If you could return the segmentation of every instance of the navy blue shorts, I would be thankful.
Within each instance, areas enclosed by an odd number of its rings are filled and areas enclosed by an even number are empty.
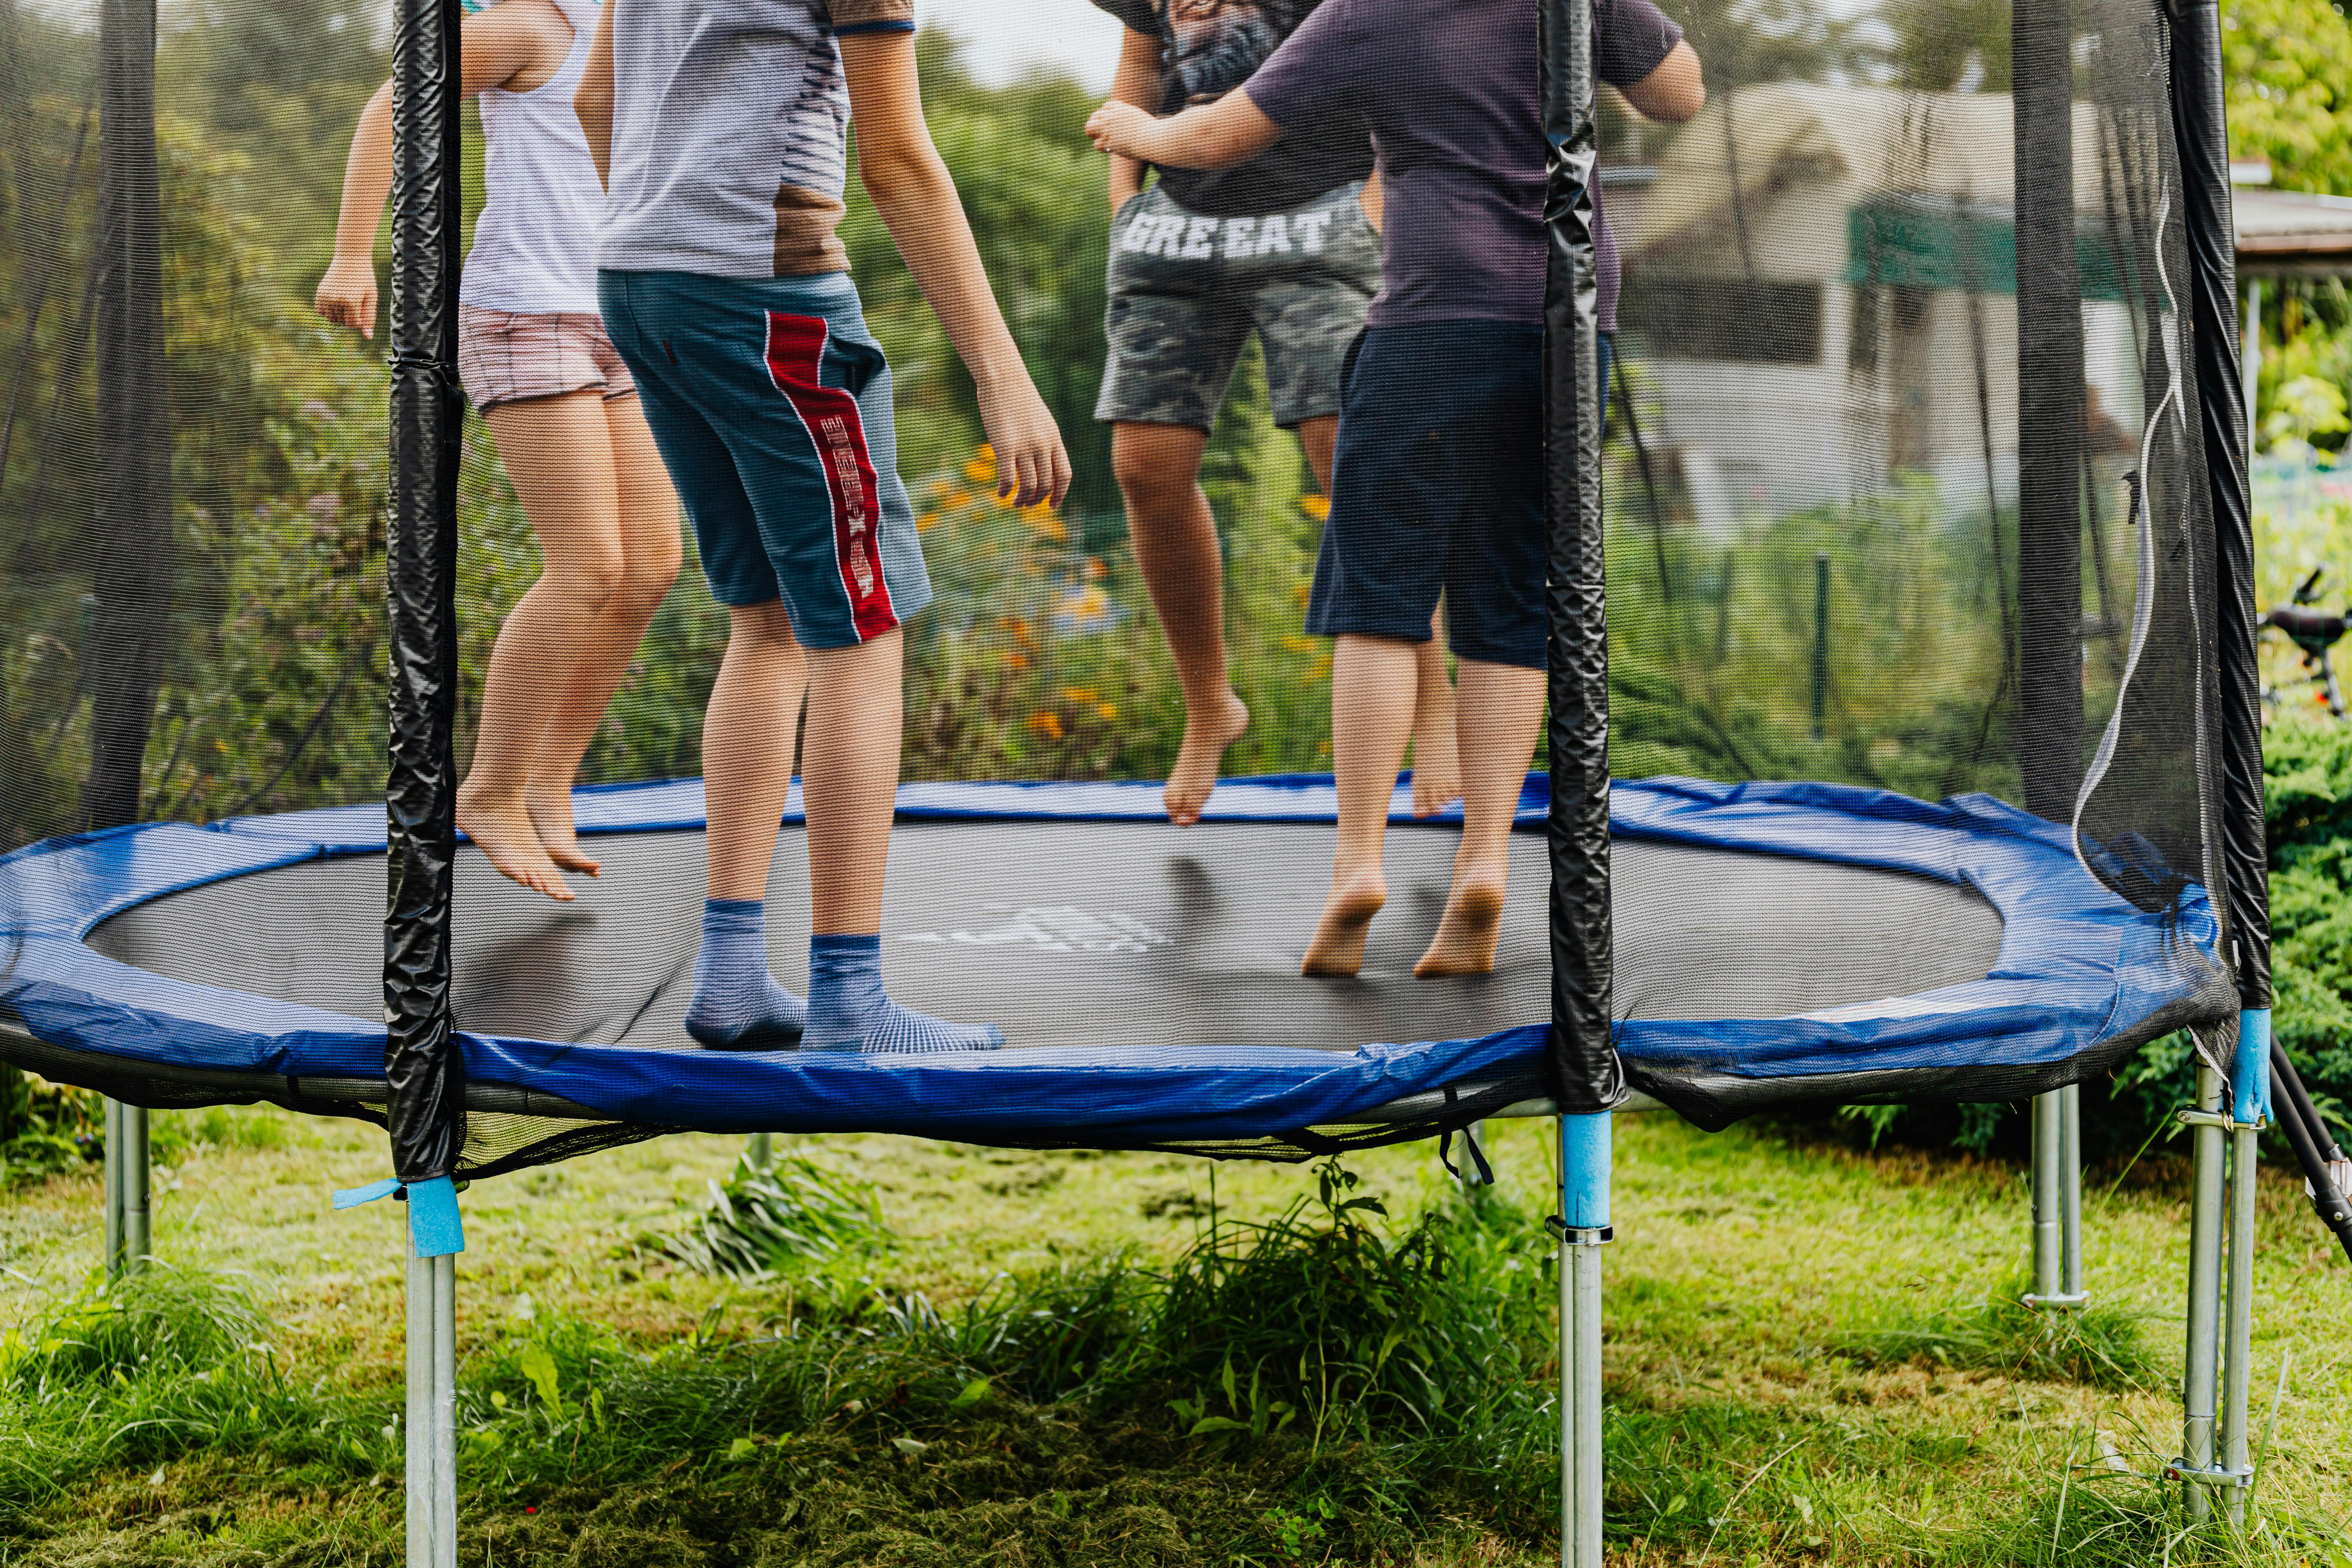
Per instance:
[[[1548,549],[1543,468],[1543,333],[1540,326],[1470,321],[1367,330],[1345,375],[1331,509],[1316,566],[1306,629],[1320,636],[1360,635],[1425,642],[1442,593],[1446,603],[1448,639],[1459,658],[1538,669],[1546,667]]]
[[[678,272],[600,272],[602,317],[613,342],[635,376],[648,426],[695,531],[703,569],[717,602],[734,608],[783,600],[797,641],[813,649],[851,647],[893,629],[930,602],[931,591],[897,458],[889,369],[866,322],[848,274],[748,280]]]

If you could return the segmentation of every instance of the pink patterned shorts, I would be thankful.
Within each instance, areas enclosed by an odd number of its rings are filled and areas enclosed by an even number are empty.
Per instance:
[[[599,316],[593,313],[521,313],[460,304],[458,372],[467,395],[478,410],[502,404],[595,388],[608,400],[633,394],[637,390],[628,369],[610,342]]]

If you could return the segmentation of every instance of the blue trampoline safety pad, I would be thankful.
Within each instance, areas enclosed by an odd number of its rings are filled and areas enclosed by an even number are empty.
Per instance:
[[[1980,795],[1935,804],[1848,786],[1657,780],[1616,785],[1612,831],[1618,841],[1911,874],[1979,895],[2000,918],[1998,960],[1981,980],[1772,1017],[1622,1019],[1616,1041],[1633,1081],[1669,1100],[1677,1079],[1778,1079],[2057,1067],[2201,1004],[2221,976],[2212,910],[2193,883],[2164,911],[2145,913],[2102,886],[2077,859],[2069,830]],[[1097,1142],[1106,1147],[1232,1142],[1356,1123],[1411,1097],[1510,1083],[1543,1093],[1548,1019],[1539,1014],[1455,1037],[1325,1044],[1052,1045],[974,1054],[864,1056],[819,1052],[719,1053],[648,1045],[568,1043],[460,1031],[466,1081],[551,1096],[620,1122],[715,1131],[885,1131],[984,1142]],[[383,815],[373,805],[194,826],[157,824],[47,842],[0,859],[0,916],[16,951],[0,998],[51,1052],[121,1079],[148,1064],[289,1079],[382,1079],[383,1029],[358,1017],[159,973],[103,956],[85,940],[109,918],[165,895],[335,858],[383,853]],[[1157,784],[908,785],[899,797],[902,821],[1163,824]],[[582,791],[577,817],[589,833],[687,832],[703,823],[698,780]],[[1329,825],[1335,802],[1328,777],[1278,777],[1227,782],[1217,793],[1209,824]],[[1535,776],[1521,799],[1520,830],[1541,832],[1549,802],[1544,778]],[[1539,878],[1521,876],[1513,900],[1545,899]]]

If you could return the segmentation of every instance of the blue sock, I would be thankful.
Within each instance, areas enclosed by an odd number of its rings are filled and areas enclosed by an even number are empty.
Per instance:
[[[806,1044],[810,1048],[897,1052],[993,1049],[1004,1045],[1003,1034],[992,1026],[959,1026],[899,1007],[886,995],[880,967],[880,938],[877,935],[818,935],[811,940],[811,996]]]
[[[706,902],[701,946],[696,962],[695,992],[684,1022],[688,1034],[703,1047],[719,1049],[783,1049],[796,1044],[808,1020],[806,1003],[775,981],[768,967],[765,909],[762,901],[710,900]]]

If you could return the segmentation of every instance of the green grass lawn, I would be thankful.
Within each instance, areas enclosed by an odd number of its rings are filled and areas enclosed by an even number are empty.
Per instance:
[[[657,1244],[691,1222],[740,1146],[709,1137],[661,1140],[476,1186],[465,1198],[469,1250],[459,1264],[465,1562],[507,1564],[1529,1563],[1554,1560],[1543,1347],[1549,1125],[1526,1122],[1498,1135],[1499,1198],[1470,1214],[1423,1144],[1351,1158],[1391,1237],[1433,1207],[1449,1300],[1486,1302],[1507,1330],[1444,1340],[1488,1359],[1484,1414],[1340,1395],[1249,1424],[1255,1374],[1111,1373],[1126,1320],[1085,1305],[1153,1285],[1215,1222],[1232,1237],[1208,1278],[1246,1279],[1247,1229],[1317,1192],[1314,1172],[1146,1155],[1020,1154],[871,1136],[782,1144],[877,1194],[884,1237],[758,1280],[711,1279],[678,1265]],[[1612,1561],[1628,1563],[2350,1563],[2352,1277],[2286,1179],[2264,1187],[2254,1330],[2256,1433],[2271,1429],[2250,1535],[2187,1534],[2152,1472],[2176,1450],[2187,1172],[2158,1155],[2090,1185],[2085,1272],[2100,1312],[2066,1343],[2000,1305],[2026,1264],[2025,1181],[2012,1166],[1903,1153],[1867,1155],[1745,1128],[1709,1137],[1661,1115],[1621,1119],[1607,1348]],[[94,1180],[59,1177],[0,1200],[0,1563],[392,1564],[398,1561],[399,1208],[333,1214],[327,1194],[383,1173],[381,1133],[257,1110],[159,1115],[155,1285],[114,1312],[94,1290],[100,1197]],[[1270,1308],[1234,1327],[1236,1342],[1287,1344]],[[1295,1292],[1336,1315],[1361,1280]],[[1257,1361],[1272,1389],[1294,1373],[1278,1354]]]

